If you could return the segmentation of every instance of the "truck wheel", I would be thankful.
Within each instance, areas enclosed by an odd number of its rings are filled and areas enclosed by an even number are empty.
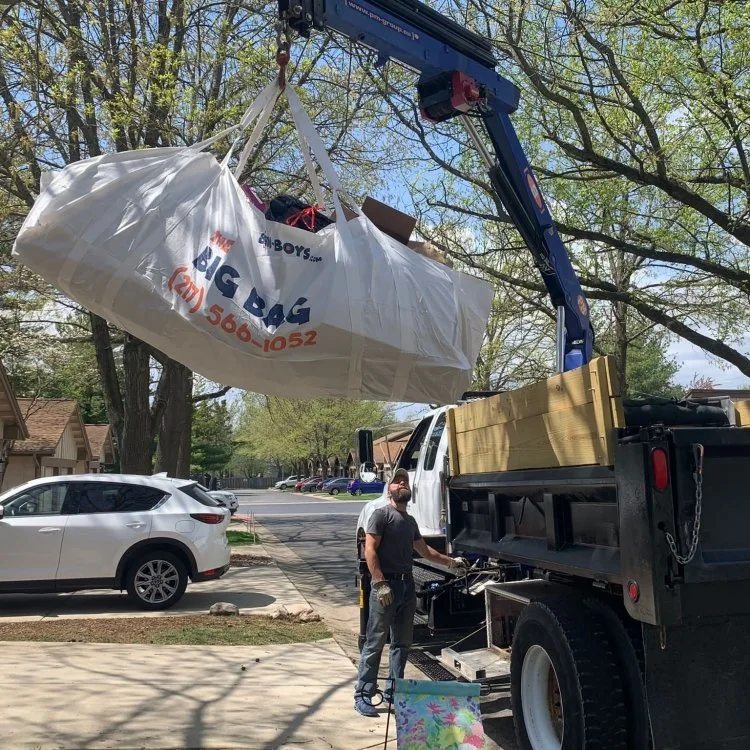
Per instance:
[[[514,633],[511,657],[511,701],[518,743],[522,750],[627,750],[626,711],[619,669],[604,627],[599,619],[582,605],[581,611],[561,602],[534,602],[527,607],[519,618]]]
[[[627,727],[628,739],[627,750],[648,750],[651,746],[647,704],[644,684],[645,660],[642,635],[640,624],[633,620],[624,612],[619,612],[604,601],[597,599],[588,599],[585,604],[598,615],[606,629],[611,646],[619,665],[628,719]]]

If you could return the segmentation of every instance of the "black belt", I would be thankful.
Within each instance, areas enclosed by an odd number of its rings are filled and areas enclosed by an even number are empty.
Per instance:
[[[413,576],[411,572],[406,573],[398,573],[384,574],[386,580],[403,580],[401,581],[411,580]]]

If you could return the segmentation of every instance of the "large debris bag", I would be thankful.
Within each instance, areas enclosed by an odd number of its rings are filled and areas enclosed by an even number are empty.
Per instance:
[[[428,260],[381,232],[364,215],[347,222],[339,198],[341,187],[321,141],[290,87],[286,91],[317,196],[322,200],[308,145],[332,188],[337,221],[315,233],[267,219],[246,197],[228,165],[229,154],[221,163],[199,147],[150,149],[106,155],[74,163],[48,177],[16,240],[13,251],[28,266],[79,303],[211,380],[257,392],[296,398],[331,397],[441,403],[453,401],[470,383],[472,367],[479,351],[491,303],[491,285]],[[239,124],[244,127],[260,115],[235,174],[239,172],[262,129],[279,92],[272,83],[261,95]]]

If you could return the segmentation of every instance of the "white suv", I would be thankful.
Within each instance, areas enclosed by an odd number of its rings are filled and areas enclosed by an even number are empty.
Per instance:
[[[220,578],[229,568],[230,551],[226,536],[230,513],[193,481],[131,475],[93,474],[51,477],[35,480],[0,495],[0,593],[66,592],[87,589],[113,588],[127,591],[131,600],[143,609],[166,609],[180,601],[189,579],[196,582]]]
[[[295,485],[298,480],[302,478],[295,475],[291,475],[285,479],[275,483],[274,488],[284,490]]]

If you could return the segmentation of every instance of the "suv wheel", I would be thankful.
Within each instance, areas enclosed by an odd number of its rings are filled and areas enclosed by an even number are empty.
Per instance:
[[[184,563],[175,555],[169,552],[156,550],[138,557],[130,566],[126,578],[126,587],[130,599],[142,609],[153,610],[166,609],[174,605],[183,597],[188,581],[188,575]]]
[[[338,488],[334,488],[330,490],[331,495],[332,494],[335,495],[339,494],[340,490]]]

